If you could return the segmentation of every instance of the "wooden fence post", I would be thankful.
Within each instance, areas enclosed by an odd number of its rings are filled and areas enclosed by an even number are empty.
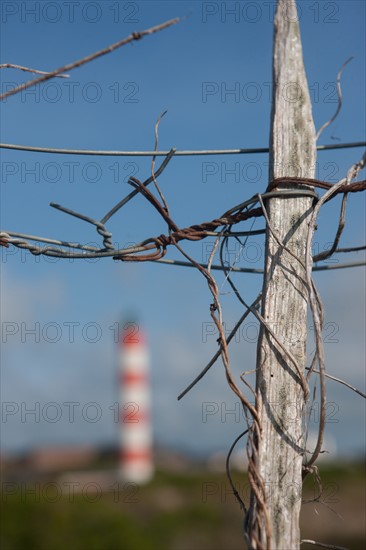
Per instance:
[[[262,479],[262,493],[265,505],[263,509],[253,491],[248,536],[251,548],[294,550],[300,547],[299,519],[302,489],[303,431],[303,415],[306,402],[306,384],[302,384],[306,363],[307,311],[308,294],[304,267],[306,242],[309,229],[309,217],[312,211],[313,198],[301,195],[297,196],[271,198],[264,203],[268,216],[266,243],[266,261],[263,287],[262,316],[276,337],[290,354],[285,352],[262,324],[257,351],[257,407],[260,428],[253,459],[254,466]],[[314,178],[316,158],[316,143],[309,91],[303,63],[301,41],[296,6],[293,0],[278,0],[274,24],[273,87],[270,148],[270,181],[276,178],[289,177]],[[310,188],[294,183],[288,189],[297,190]],[[279,183],[277,190],[286,188]]]

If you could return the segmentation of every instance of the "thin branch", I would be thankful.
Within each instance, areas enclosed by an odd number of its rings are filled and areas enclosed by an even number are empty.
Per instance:
[[[320,394],[321,403],[319,427],[317,442],[312,456],[305,466],[306,472],[310,469],[320,454],[324,435],[325,423],[325,401],[326,397],[325,382],[325,366],[324,351],[322,339],[323,312],[321,302],[311,275],[312,271],[311,238],[312,233],[311,229],[315,231],[316,222],[322,205],[338,192],[345,184],[348,188],[352,181],[366,164],[366,152],[360,161],[352,166],[347,173],[347,177],[341,180],[324,194],[319,200],[315,206],[309,222],[309,231],[306,246],[306,270],[307,284],[309,291],[309,300],[314,321],[316,345],[316,353],[320,374]]]
[[[169,209],[166,201],[164,196],[161,191],[159,186],[156,180],[155,167],[156,154],[152,157],[151,166],[151,176],[152,176],[155,187],[157,190],[164,205],[164,207],[169,217]],[[155,143],[154,150],[157,151],[158,147],[159,137],[159,133],[158,133],[160,122],[167,112],[167,110],[165,110],[158,118],[156,123],[155,126]]]
[[[331,248],[317,255],[317,261],[322,261],[330,257],[335,253],[345,226],[345,218],[346,206],[348,195],[348,193],[345,193],[342,198],[341,208],[340,213],[337,231]]]
[[[327,548],[331,550],[350,550],[347,548],[330,544],[321,543],[313,540],[306,539],[302,539],[300,543],[301,544],[305,543],[310,544],[324,548]]]
[[[163,30],[179,22],[180,18],[175,18],[161,24],[139,32],[135,32],[123,39],[105,48],[76,61],[61,67],[40,77],[27,82],[0,95],[0,101],[8,97],[16,94],[34,85],[37,85],[63,73],[70,71],[94,60],[134,41],[142,39],[143,37]]]
[[[346,66],[353,58],[353,56],[352,56],[344,62],[341,68],[338,73],[336,82],[337,88],[338,99],[338,103],[336,111],[332,117],[326,122],[324,123],[318,131],[316,135],[316,140],[317,142],[319,138],[322,133],[325,129],[327,127],[336,119],[341,109],[342,105],[342,99],[341,80],[342,74]]]
[[[364,393],[360,390],[348,383],[341,379],[335,377],[327,373],[324,373],[325,377],[337,382],[338,382],[344,385],[358,394],[362,397],[366,399],[366,394]],[[312,369],[312,373],[313,372],[320,375],[320,371],[316,370],[317,369]],[[306,367],[306,370],[310,370],[310,367]]]
[[[218,234],[217,235],[208,260],[207,269],[208,272],[211,276],[211,271],[213,259],[216,253],[225,228],[223,228],[221,232]]]
[[[294,356],[282,343],[259,312],[253,309],[252,311],[255,316],[268,332],[283,352],[289,357],[296,369],[299,379],[300,384],[303,390],[305,398],[306,399],[309,391],[307,382]],[[240,294],[237,288],[231,279],[229,270],[225,269],[226,278],[238,299],[244,307],[252,309],[248,306]],[[267,215],[261,195],[259,193],[257,196],[262,208],[263,213],[265,217],[270,230],[273,230]],[[283,243],[278,237],[277,235],[274,235],[281,249],[286,249],[297,261],[298,259]],[[225,268],[222,256],[222,249],[221,252],[221,265]],[[300,262],[304,269],[306,267]]]
[[[220,356],[221,350],[218,350],[206,366],[192,382],[179,394],[177,399],[180,400],[201,380],[208,371],[214,364]],[[229,344],[244,321],[252,311],[248,308],[240,318],[230,333],[226,340],[227,344]],[[261,297],[261,293],[250,306],[255,308],[260,301]]]
[[[101,222],[106,223],[111,217],[134,197],[139,194],[139,191],[136,189],[130,193],[119,202],[102,218]],[[164,160],[155,174],[155,177],[158,177],[164,170],[172,158],[175,154],[176,151],[173,147],[169,152]],[[143,186],[148,186],[153,180],[152,176],[143,182]]]
[[[49,72],[32,69],[22,66],[14,64],[6,63],[4,64],[0,64],[0,69],[7,68],[9,68],[21,70],[27,72],[43,75],[47,75],[50,74]],[[61,78],[68,78],[71,76],[69,75],[59,74],[54,76]]]
[[[243,244],[237,236],[234,237],[236,241],[240,244],[241,248],[240,248],[238,253],[235,258],[235,261],[230,265],[228,270],[223,258],[223,249],[225,245],[227,250],[228,246],[228,235],[225,235],[220,248],[220,261],[221,267],[225,273],[225,279],[221,286],[221,290],[226,281],[228,281],[230,285],[240,302],[245,306],[244,302],[241,297],[237,290],[231,282],[230,275],[234,269],[239,257],[247,242],[251,233],[249,232]],[[254,218],[249,231],[252,231],[256,220]],[[231,231],[232,226],[229,226],[229,231]]]
[[[266,220],[267,224],[267,225],[272,236],[276,241],[279,246],[279,248],[282,252],[282,248],[284,250],[297,261],[304,270],[306,269],[304,263],[286,246],[276,233],[270,222],[261,194],[257,194],[262,208],[263,214]]]
[[[230,469],[230,461],[231,455],[236,445],[242,437],[248,433],[249,429],[249,428],[244,431],[236,438],[231,447],[228,453],[226,461],[226,470],[227,476],[235,497],[238,501],[245,514],[247,514],[247,509],[245,504],[236,488],[231,476]]]
[[[179,232],[179,228],[171,219],[168,212],[166,210],[165,206],[163,206],[149,190],[145,187],[143,183],[138,180],[138,179],[131,176],[128,181],[128,183],[141,193],[152,205],[166,222],[169,228],[174,230],[175,232]],[[156,185],[156,179],[155,182]]]

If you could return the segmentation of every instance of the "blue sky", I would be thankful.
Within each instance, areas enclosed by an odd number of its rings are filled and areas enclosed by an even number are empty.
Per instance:
[[[33,90],[11,97],[2,106],[1,142],[65,148],[151,150],[154,144],[154,125],[161,111],[169,109],[160,126],[159,148],[193,149],[267,147],[269,136],[273,11],[275,2],[2,2],[1,63],[14,63],[48,71],[107,46],[135,31],[145,29],[174,17],[185,17],[178,25],[123,48],[70,73],[70,79],[54,79]],[[2,428],[2,449],[14,451],[37,445],[89,442],[113,443],[116,431],[110,406],[116,401],[116,352],[111,325],[133,312],[149,336],[152,367],[154,427],[157,442],[201,453],[227,448],[242,429],[242,420],[224,413],[236,407],[219,362],[193,392],[178,404],[176,397],[215,352],[216,336],[207,335],[211,297],[204,279],[196,270],[153,264],[125,264],[106,259],[94,262],[59,260],[35,257],[16,249],[2,250],[2,323],[19,330],[2,343],[2,400],[20,405],[19,411],[5,418]],[[131,173],[143,180],[150,175],[150,159],[137,157],[100,157],[48,155],[1,149],[1,228],[66,240],[97,242],[93,227],[48,207],[52,201],[99,219],[130,190],[126,180]],[[337,121],[320,137],[320,143],[343,143],[365,139],[365,53],[365,2],[351,0],[332,2],[298,2],[304,55],[317,129],[336,111],[335,79],[342,62],[354,55],[342,78],[343,106]],[[177,225],[185,226],[214,218],[267,186],[268,154],[244,156],[186,157],[173,159],[159,181]],[[327,334],[325,346],[329,372],[359,386],[364,386],[364,268],[315,275],[326,308]],[[359,453],[364,447],[363,400],[346,389],[329,382],[328,400],[337,412],[328,422],[328,445],[342,454]],[[121,246],[166,232],[164,224],[141,196],[136,198],[110,221],[113,241]],[[317,177],[335,183],[363,153],[359,148],[318,153]],[[350,196],[342,247],[365,244],[365,200],[359,195]],[[255,366],[254,322],[250,319],[232,349],[232,365],[236,375]],[[315,250],[324,250],[334,235],[340,202],[338,198],[324,208],[315,239]],[[52,424],[40,416],[40,422],[30,415],[21,418],[22,401],[25,408],[57,402],[62,410],[61,420]],[[81,414],[70,424],[64,402],[80,402],[79,411],[90,402],[98,403],[103,413],[97,423],[86,421]],[[246,253],[241,252],[238,265],[261,268],[263,261],[263,238],[251,238]],[[222,277],[218,276],[229,331],[242,311]],[[261,276],[241,273],[235,279],[247,300],[252,300],[261,288]],[[30,78],[20,71],[1,70],[2,90]],[[207,260],[206,241],[185,247],[198,261]],[[218,412],[202,421],[206,403],[218,403]],[[39,323],[41,336],[38,342],[26,331]],[[51,323],[59,328],[60,340],[53,344]],[[69,323],[75,323],[75,338],[70,342]],[[168,258],[181,258],[177,252],[169,249]],[[363,259],[360,254],[337,260]],[[241,251],[233,245],[232,258]],[[93,342],[93,325],[99,338]],[[258,220],[253,229],[263,227]]]

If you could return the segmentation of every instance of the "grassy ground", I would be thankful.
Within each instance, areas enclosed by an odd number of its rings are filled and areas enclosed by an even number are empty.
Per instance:
[[[153,482],[143,487],[119,484],[109,487],[109,491],[100,492],[97,484],[83,484],[84,493],[73,493],[72,486],[66,482],[52,480],[13,482],[2,480],[1,550],[237,550],[245,548],[242,533],[242,513],[232,494],[226,477],[222,474],[199,472],[172,474],[158,472]],[[303,505],[302,518],[302,537],[347,547],[353,550],[364,549],[365,522],[364,517],[365,506],[364,471],[361,466],[322,468],[325,504],[313,503]],[[239,494],[246,497],[248,493],[247,479],[243,474],[235,473]],[[310,499],[315,496],[316,492],[311,480],[307,480],[303,497]],[[301,550],[308,550],[316,547],[303,544]]]

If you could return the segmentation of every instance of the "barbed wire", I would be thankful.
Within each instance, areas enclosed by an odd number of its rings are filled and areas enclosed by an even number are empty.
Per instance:
[[[134,32],[127,37],[109,46],[71,63],[65,65],[47,73],[37,78],[24,83],[0,95],[0,101],[25,90],[31,86],[36,85],[86,64],[94,60],[130,43],[141,39],[146,36],[150,35],[165,29],[179,22],[181,18],[175,18],[163,23],[142,31]]]
[[[101,247],[8,231],[0,231],[0,245],[6,247],[10,245],[30,251],[34,255],[42,255],[63,258],[91,258],[108,257],[122,261],[153,261],[175,265],[195,267],[205,278],[213,299],[210,305],[210,314],[218,332],[218,351],[205,367],[178,397],[182,398],[199,382],[217,360],[221,356],[228,385],[240,400],[248,428],[237,437],[230,449],[226,464],[228,477],[235,495],[246,513],[245,531],[248,532],[249,517],[251,513],[263,519],[268,541],[270,538],[271,523],[268,515],[266,487],[257,467],[258,442],[261,436],[261,426],[257,408],[238,385],[232,372],[228,347],[236,332],[249,314],[253,314],[271,338],[279,353],[293,363],[299,383],[306,399],[309,393],[308,381],[313,372],[319,375],[321,391],[321,411],[317,442],[309,460],[304,465],[304,474],[316,472],[314,464],[321,451],[325,422],[325,388],[324,381],[326,377],[343,384],[365,397],[363,393],[346,382],[325,373],[324,351],[321,335],[324,317],[321,301],[312,277],[312,271],[364,266],[366,262],[353,262],[346,264],[312,266],[313,261],[323,261],[338,253],[365,251],[365,246],[346,248],[338,247],[345,224],[346,201],[349,194],[364,191],[366,187],[366,180],[352,182],[365,165],[366,157],[351,167],[346,177],[334,185],[320,180],[298,177],[282,178],[271,181],[264,193],[258,193],[249,199],[233,207],[217,218],[182,228],[175,223],[157,181],[174,156],[245,154],[269,153],[269,148],[206,150],[182,150],[158,151],[158,129],[163,113],[155,125],[155,151],[105,151],[82,149],[60,149],[1,143],[0,148],[41,153],[110,156],[152,156],[151,176],[142,182],[130,176],[128,183],[135,189],[115,205],[99,220],[52,202],[50,206],[93,226],[102,240]],[[306,376],[299,367],[296,359],[276,335],[259,311],[260,294],[252,304],[247,304],[231,276],[233,272],[264,273],[260,270],[225,264],[222,254],[230,238],[236,239],[243,250],[249,237],[266,232],[278,242],[280,253],[285,251],[303,267],[315,330],[316,349]],[[266,211],[266,201],[274,197],[286,198],[296,196],[306,196],[314,199],[306,251],[306,261],[305,265],[279,238],[272,227]],[[105,225],[120,209],[138,194],[142,195],[154,208],[167,225],[168,233],[148,238],[132,246],[119,249],[114,247],[111,233]],[[15,68],[43,74],[38,78],[27,82],[1,95],[0,100],[16,94],[29,87],[53,78],[93,60],[133,41],[166,28],[178,22],[178,18],[134,34],[86,57],[47,73],[9,64],[3,64],[0,68]],[[338,226],[332,246],[327,250],[313,257],[310,241],[321,206],[339,194],[343,194]],[[247,433],[248,476],[256,503],[256,510],[247,510],[235,487],[230,474],[230,456],[237,442]],[[224,272],[226,281],[245,310],[228,337],[225,334],[219,288],[210,271],[219,269]],[[199,241],[211,236],[216,238],[207,264],[200,263],[186,253],[179,243],[185,241]],[[231,231],[234,225],[264,216],[266,229],[243,231]],[[335,115],[319,129],[317,136],[338,116],[342,101],[340,82],[342,72],[348,60],[342,67],[337,77],[338,105]],[[366,142],[347,143],[318,146],[317,151],[351,148],[365,146]],[[186,261],[164,259],[168,246],[173,246],[185,257]],[[239,377],[255,398],[257,394],[245,378],[245,372]],[[155,173],[155,161],[158,156],[165,156],[164,160]],[[213,265],[213,257],[220,248],[220,265]],[[296,446],[305,457],[308,451],[296,441]],[[155,187],[158,197],[147,188],[152,182]],[[320,199],[314,189],[326,190]],[[244,243],[239,239],[241,235],[247,237]]]
[[[264,214],[262,208],[254,208],[256,203],[274,197],[285,197],[303,195],[318,200],[318,196],[313,190],[304,188],[295,190],[283,189],[275,189],[280,184],[286,186],[296,183],[328,190],[333,189],[333,185],[323,181],[298,178],[281,178],[270,183],[268,187],[269,191],[262,194],[257,194],[227,211],[221,216],[210,221],[183,228],[179,228],[168,215],[165,208],[147,188],[150,183],[163,172],[171,159],[176,153],[172,148],[154,176],[141,182],[136,178],[130,177],[128,183],[134,187],[134,191],[121,200],[106,214],[99,221],[90,217],[55,203],[51,203],[50,206],[63,212],[95,226],[97,233],[103,237],[103,247],[94,247],[78,243],[52,239],[5,230],[1,230],[0,236],[2,245],[11,244],[19,248],[27,249],[34,255],[42,255],[63,258],[73,258],[77,259],[107,257],[124,261],[137,261],[160,260],[165,256],[167,247],[175,242],[183,240],[199,241],[211,235],[220,227],[227,225],[231,226],[254,217],[260,217]],[[132,247],[117,249],[112,245],[112,233],[107,230],[105,223],[123,207],[128,202],[140,192],[155,208],[173,231],[171,235],[161,235],[148,238]],[[337,187],[332,196],[342,193],[360,192],[366,189],[366,179],[347,185],[343,184]],[[38,246],[35,242],[45,242],[47,246]]]
[[[311,217],[311,223],[314,227],[321,206],[338,194],[363,191],[366,187],[366,181],[350,183],[365,165],[366,155],[361,161],[352,166],[346,177],[334,185],[318,180],[303,178],[282,178],[270,182],[267,193],[256,195],[225,212],[221,218],[187,228],[179,229],[170,215],[168,207],[154,177],[154,181],[162,203],[136,178],[130,178],[129,183],[145,197],[159,213],[168,226],[169,234],[155,238],[156,250],[151,254],[124,256],[118,259],[126,261],[145,261],[151,259],[161,259],[165,254],[168,245],[174,245],[205,277],[214,300],[210,307],[210,313],[218,332],[219,352],[179,397],[183,397],[206,373],[214,363],[217,357],[221,356],[229,386],[240,399],[248,426],[247,453],[249,461],[248,474],[252,491],[255,496],[257,509],[256,514],[260,513],[264,519],[267,536],[270,532],[265,486],[256,465],[256,460],[261,431],[260,419],[255,408],[238,386],[231,371],[227,339],[223,327],[222,312],[217,284],[211,274],[213,256],[223,233],[230,234],[232,226],[239,222],[264,215],[268,230],[278,242],[281,251],[286,250],[296,262],[300,262],[306,275],[305,283],[308,289],[316,336],[316,351],[306,378],[300,368],[296,359],[276,335],[267,322],[257,310],[243,299],[230,276],[231,269],[224,265],[222,258],[223,245],[229,237],[225,236],[221,248],[221,265],[224,270],[226,277],[236,296],[246,309],[246,314],[252,312],[270,336],[281,354],[292,362],[304,394],[305,401],[309,393],[308,381],[317,361],[319,368],[319,374],[321,389],[321,410],[317,444],[310,457],[303,466],[304,475],[314,471],[314,464],[321,450],[325,424],[325,384],[324,355],[321,337],[324,315],[319,296],[311,276],[312,259],[309,254],[309,241],[307,245],[306,265],[301,262],[278,237],[272,227],[266,211],[264,201],[272,197],[311,196],[315,203],[314,212]],[[204,231],[222,227],[216,238],[207,266],[200,265],[179,246],[178,241],[185,240],[199,240],[205,237]],[[331,256],[334,252],[344,225],[344,211],[343,206],[334,242],[327,257]],[[252,512],[250,508],[245,517],[245,532],[247,533]],[[321,198],[309,187],[325,189],[326,193]],[[299,452],[306,456],[307,450],[296,443]],[[285,189],[289,185],[296,185],[297,189]],[[236,489],[229,477],[235,495]],[[259,202],[261,208],[253,208]],[[229,457],[226,466],[229,468]],[[244,380],[245,385],[251,386]],[[255,396],[255,391],[250,387]]]

